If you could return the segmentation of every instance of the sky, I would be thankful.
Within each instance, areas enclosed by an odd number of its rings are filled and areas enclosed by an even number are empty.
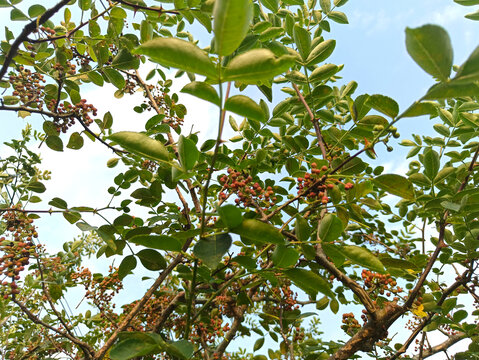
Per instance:
[[[359,84],[354,96],[365,93],[386,95],[395,99],[403,110],[422,96],[434,82],[430,76],[417,66],[407,53],[405,46],[405,27],[413,28],[426,24],[435,24],[443,26],[451,36],[454,52],[454,63],[460,65],[479,43],[478,23],[463,18],[465,14],[475,11],[476,7],[463,7],[450,0],[351,0],[340,9],[349,17],[349,25],[342,25],[331,22],[331,33],[323,33],[325,39],[334,38],[337,42],[336,49],[327,62],[346,65],[340,74],[343,78],[339,85],[354,80]],[[107,191],[118,169],[108,169],[105,165],[108,159],[115,156],[100,144],[87,141],[81,151],[66,150],[61,153],[55,152],[44,146],[38,150],[43,159],[42,167],[52,171],[52,179],[47,185],[47,191],[42,197],[48,201],[57,195],[73,206],[104,206],[109,198]],[[81,94],[99,109],[100,116],[107,111],[111,112],[115,120],[115,131],[126,130],[139,131],[143,129],[144,122],[149,116],[139,115],[131,110],[131,98],[116,99],[109,95],[113,93],[112,87],[106,86],[101,89],[89,89]],[[185,131],[202,131],[200,138],[215,137],[218,113],[214,106],[185,94],[180,94],[180,101],[188,107]],[[58,217],[53,216],[37,221],[41,237],[51,251],[61,249],[61,243],[79,234],[79,230]],[[37,117],[29,117],[23,120],[12,114],[2,113],[0,117],[0,157],[8,155],[8,149],[2,143],[12,138],[19,138],[21,130],[28,121],[37,126],[41,125],[42,119]],[[426,118],[406,118],[397,124],[402,139],[409,138],[411,133],[430,134],[434,121]],[[408,165],[402,161],[408,148],[384,157],[379,149],[380,158],[374,164],[385,166],[388,172],[404,173]],[[17,34],[23,23],[12,23],[9,18],[9,9],[0,8],[0,24],[5,24]],[[38,1],[25,0],[19,6],[24,9]],[[185,82],[175,85],[173,91],[178,93]],[[135,287],[146,288],[147,283],[135,283]],[[41,2],[46,6],[57,2],[49,0]],[[224,139],[233,133],[228,128]],[[339,315],[346,310],[340,308]],[[101,224],[101,219],[93,220]],[[0,39],[5,38],[1,31]],[[210,40],[202,39],[207,44]]]

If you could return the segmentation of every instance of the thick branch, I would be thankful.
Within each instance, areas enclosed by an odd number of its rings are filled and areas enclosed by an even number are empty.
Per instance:
[[[350,289],[359,299],[366,309],[370,315],[374,316],[376,308],[373,302],[368,294],[360,285],[338,269],[333,263],[328,260],[326,255],[321,247],[317,246],[316,262],[323,267],[346,287]]]
[[[93,353],[94,353],[93,349],[89,345],[65,332],[62,331],[44,322],[35,315],[22,303],[15,299],[11,300],[20,307],[20,308],[31,321],[44,327],[45,328],[50,330],[60,335],[61,336],[66,338],[81,348],[84,354],[86,359],[92,359]]]
[[[62,0],[53,7],[44,12],[40,17],[35,19],[26,25],[19,36],[16,38],[6,56],[3,64],[0,70],[0,82],[6,73],[8,68],[16,55],[19,48],[23,41],[26,41],[29,35],[34,32],[37,28],[48,20],[63,7],[68,4],[71,0]]]
[[[438,353],[446,350],[453,345],[467,337],[465,333],[461,332],[458,333],[453,335],[452,335],[446,340],[442,343],[432,347],[432,348],[423,351],[421,357],[419,357],[419,355],[414,356],[413,359],[418,360],[426,359],[427,358]]]

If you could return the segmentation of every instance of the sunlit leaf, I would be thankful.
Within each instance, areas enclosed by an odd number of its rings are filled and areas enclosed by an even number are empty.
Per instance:
[[[253,5],[252,0],[216,0],[215,3],[213,13],[214,20],[213,29],[215,36],[215,52],[223,56],[231,54],[240,45],[247,33],[253,16]]]
[[[223,81],[238,81],[247,84],[255,84],[259,82],[269,80],[286,71],[294,64],[295,56],[285,55],[277,58],[272,51],[265,49],[253,49],[237,56],[228,64],[223,73]]]
[[[383,265],[379,259],[372,253],[366,248],[352,245],[338,246],[338,250],[346,256],[347,258],[360,265],[375,271],[383,273],[385,270]]]
[[[175,38],[156,38],[146,42],[133,51],[134,53],[148,56],[153,61],[165,66],[171,66],[185,71],[207,76],[211,78],[216,78],[217,74],[215,66],[206,53],[198,47],[192,43],[187,41]]]
[[[181,92],[189,94],[214,104],[220,106],[220,99],[214,87],[204,82],[193,81],[182,88]]]
[[[138,155],[146,157],[154,160],[163,161],[169,161],[169,155],[168,151],[164,145],[159,141],[153,139],[146,135],[142,133],[133,132],[127,131],[113,133],[109,138],[117,143],[127,150],[132,152]]]
[[[250,98],[244,95],[234,95],[226,100],[224,107],[225,110],[230,111],[245,117],[262,122],[265,121],[264,113],[260,106],[256,102]]]
[[[414,200],[415,196],[413,187],[409,180],[404,177],[400,175],[394,174],[386,174],[375,177],[373,180],[374,184],[380,188],[391,194],[396,195],[408,200]]]
[[[448,79],[452,68],[453,58],[453,51],[450,39],[448,34],[442,27],[435,25],[425,25],[421,27],[412,29],[407,27],[406,32],[406,47],[409,54],[422,69],[431,75],[443,82]]]

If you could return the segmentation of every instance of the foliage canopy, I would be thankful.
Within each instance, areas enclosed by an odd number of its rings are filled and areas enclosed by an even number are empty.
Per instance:
[[[467,351],[455,355],[455,359],[476,359],[479,355],[478,305],[479,189],[478,159],[479,103],[479,48],[459,67],[453,67],[453,46],[447,32],[436,24],[406,29],[406,50],[418,65],[433,77],[429,91],[402,112],[394,99],[380,94],[354,94],[358,83],[341,81],[342,65],[327,63],[337,44],[330,34],[330,23],[348,24],[347,15],[340,9],[348,0],[107,0],[60,0],[49,9],[40,3],[27,6],[20,0],[0,0],[0,7],[9,9],[11,20],[25,23],[17,34],[7,28],[0,49],[0,85],[3,89],[0,111],[43,122],[41,132],[26,126],[21,139],[7,142],[13,155],[0,158],[0,225],[1,353],[4,359],[223,359],[352,359],[364,352],[377,359],[401,358],[418,337],[415,359],[424,359],[465,339],[472,340]],[[50,179],[32,145],[39,142],[53,151],[81,151],[86,141],[97,141],[116,155],[105,166],[118,169],[102,209],[83,204],[69,204],[60,197],[41,199]],[[130,94],[142,93],[144,102],[130,104],[137,113],[153,112],[142,132],[117,131],[111,112],[98,119],[96,106],[83,97],[87,88],[113,85],[115,97],[129,101]],[[401,137],[394,125],[403,118],[422,116],[434,118],[433,135],[413,135],[413,139],[403,139],[401,145],[410,147],[408,173],[400,175],[383,173],[385,168],[367,163],[381,146],[392,152],[392,139]],[[181,91],[217,106],[217,137],[203,141],[182,124],[188,109],[170,88],[180,76],[188,81]],[[63,251],[49,255],[35,220],[44,215],[62,217],[85,234],[63,244]],[[340,305],[353,309],[341,317],[346,341],[324,339],[321,312],[338,313]],[[148,282],[149,289],[134,301],[115,308],[115,297],[128,277]],[[82,312],[63,307],[71,292],[81,288],[90,308]],[[86,266],[92,256],[120,264],[104,274],[92,272]],[[408,330],[394,339],[388,329],[406,317]],[[440,331],[447,337],[443,343],[429,345],[429,336]],[[256,339],[246,350],[238,349],[233,339]],[[201,47],[196,34],[204,33],[210,45]],[[227,125],[237,134],[230,139],[222,139]],[[144,79],[138,71],[143,65],[153,68]],[[476,0],[454,0],[464,6],[479,4]],[[101,225],[88,222],[91,213],[100,217]],[[259,101],[252,98],[252,88],[262,94]],[[465,16],[478,21],[477,12]],[[166,77],[175,68],[175,80]]]

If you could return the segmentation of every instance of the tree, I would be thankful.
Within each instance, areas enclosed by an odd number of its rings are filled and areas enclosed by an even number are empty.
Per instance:
[[[359,359],[362,351],[378,359],[402,358],[416,340],[415,359],[424,359],[465,339],[473,340],[466,351],[455,355],[456,359],[476,359],[479,355],[477,275],[479,238],[478,110],[479,50],[475,49],[462,66],[453,68],[452,46],[447,32],[436,24],[406,29],[406,47],[413,60],[436,80],[426,94],[401,113],[395,100],[383,95],[355,94],[355,81],[339,86],[341,66],[325,62],[335,49],[335,40],[329,39],[330,21],[347,25],[347,15],[338,10],[347,0],[187,0],[148,2],[140,0],[61,0],[48,10],[39,2],[22,11],[18,0],[0,0],[0,7],[10,8],[11,20],[26,22],[23,30],[16,35],[7,28],[1,46],[0,84],[4,90],[0,110],[42,121],[42,132],[26,126],[21,139],[6,143],[16,155],[0,158],[1,220],[1,352],[4,359],[257,359]],[[41,203],[49,175],[32,147],[35,140],[53,151],[81,150],[85,141],[98,141],[115,154],[106,166],[119,169],[103,208],[92,208],[85,204],[69,204],[59,196]],[[95,105],[82,98],[85,87],[102,87],[106,82],[116,86],[116,98],[142,92],[145,101],[130,104],[139,113],[151,110],[154,114],[145,124],[145,132],[117,131],[110,112],[98,120]],[[384,169],[367,164],[381,145],[393,152],[389,140],[400,137],[394,125],[403,118],[420,116],[434,118],[433,135],[417,135],[400,143],[411,148],[408,174],[383,174]],[[199,143],[197,134],[181,127],[187,111],[164,72],[168,68],[178,69],[176,76],[190,79],[181,91],[218,106],[218,137]],[[65,242],[61,252],[49,255],[34,220],[46,215],[59,216],[85,232],[80,238]],[[141,266],[151,272],[150,288],[135,301],[116,309],[114,295],[120,291],[125,277],[140,277]],[[349,340],[325,341],[319,317],[310,310],[338,313],[339,303],[354,309],[342,316],[341,326]],[[91,308],[85,312],[62,308],[71,291],[80,287]],[[106,274],[93,273],[85,266],[93,255],[106,261],[121,261]],[[405,317],[410,331],[394,341],[388,329]],[[202,49],[191,32],[192,27],[207,32],[212,45]],[[245,351],[229,347],[235,338],[256,339]],[[228,141],[222,139],[228,111],[230,127],[238,134]],[[157,64],[144,80],[138,69],[149,60]],[[431,344],[428,337],[439,331],[448,337],[440,344]],[[98,227],[87,222],[87,214],[99,215],[104,223]],[[273,99],[273,88],[283,83],[283,100]],[[252,87],[264,96],[258,103],[249,96]],[[476,0],[454,0],[461,5],[478,5]],[[264,350],[265,341],[276,348]]]

